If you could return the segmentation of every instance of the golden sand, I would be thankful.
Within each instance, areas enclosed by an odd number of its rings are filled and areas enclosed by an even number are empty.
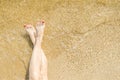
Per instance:
[[[0,0],[0,80],[27,80],[27,76],[29,60],[32,53],[32,44],[26,32],[23,27],[24,24],[31,24],[35,25],[38,20],[44,19],[46,23],[45,33],[42,46],[46,55],[48,59],[48,74],[49,80],[120,80],[120,0]]]

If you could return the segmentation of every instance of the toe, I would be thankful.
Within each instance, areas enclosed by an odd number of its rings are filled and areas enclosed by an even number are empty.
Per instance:
[[[32,28],[33,26],[30,24],[26,25],[25,23],[24,27],[28,29],[28,28]]]
[[[24,24],[24,28],[28,25]]]
[[[37,22],[37,26],[40,26],[41,24],[41,22]]]
[[[45,22],[46,21],[42,20],[41,23],[44,24]]]
[[[44,25],[46,23],[44,22],[46,21],[42,20],[38,22],[37,21],[37,26]]]

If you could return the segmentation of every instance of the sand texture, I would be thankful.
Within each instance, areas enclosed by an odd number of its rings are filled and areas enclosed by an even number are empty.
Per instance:
[[[43,48],[48,60],[48,74],[49,80],[120,80],[120,0],[0,0],[0,80],[28,80],[28,66],[29,62],[32,52],[32,44],[23,26],[25,24],[32,24],[35,26],[36,22],[44,18],[46,25],[45,32],[42,47]]]

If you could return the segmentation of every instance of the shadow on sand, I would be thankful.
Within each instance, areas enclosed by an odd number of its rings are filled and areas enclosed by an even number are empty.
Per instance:
[[[31,40],[28,34],[25,34],[21,36],[28,42],[30,48],[33,48],[33,44],[32,44]],[[30,64],[30,62],[28,62],[28,64],[27,67],[24,68],[26,69],[26,75],[25,75],[25,80],[29,80],[29,64]],[[29,61],[30,61],[30,60]]]

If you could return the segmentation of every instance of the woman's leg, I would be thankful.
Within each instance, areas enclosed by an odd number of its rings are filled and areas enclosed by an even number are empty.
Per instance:
[[[36,40],[34,46],[33,51],[30,62],[29,71],[29,80],[48,80],[47,75],[47,60],[45,55],[41,47],[41,44],[44,30],[45,24],[45,23],[41,21],[42,22],[37,23],[36,30]]]

